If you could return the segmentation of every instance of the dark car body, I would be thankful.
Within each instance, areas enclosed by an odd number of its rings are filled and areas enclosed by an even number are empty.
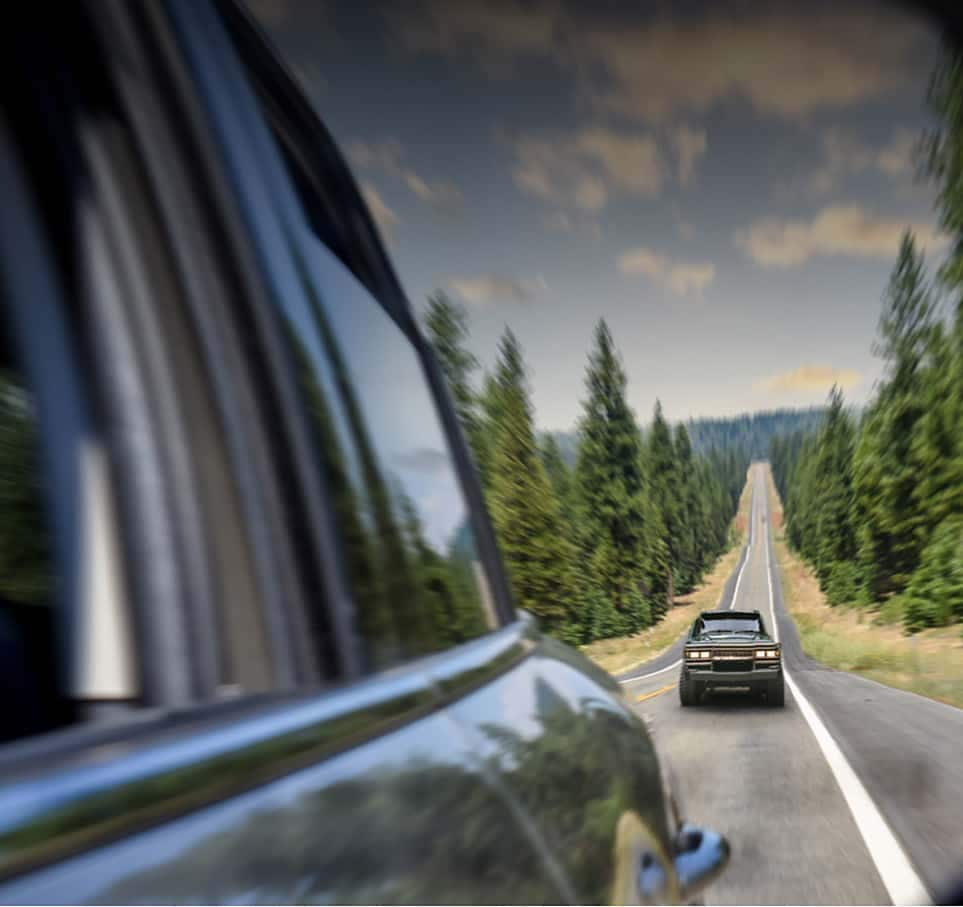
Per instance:
[[[782,706],[784,702],[784,684],[781,646],[769,635],[759,611],[704,611],[694,622],[685,641],[680,679],[680,700],[683,706],[697,705],[705,694],[717,691],[745,691],[762,696],[772,705]]]
[[[199,0],[105,2],[26,6],[4,24],[1,139],[0,289],[5,354],[32,390],[54,583],[43,622],[3,617],[5,690],[32,692],[43,706],[8,722],[0,759],[0,901],[7,903],[403,903],[670,903],[693,896],[725,865],[729,847],[717,833],[684,824],[649,734],[610,678],[514,610],[474,469],[439,369],[402,292],[354,180],[321,123],[241,8]],[[448,552],[467,551],[480,588],[474,630],[435,626],[379,578],[379,611],[365,607],[367,522],[352,522],[355,495],[366,495],[384,558],[399,536],[375,440],[391,417],[396,383],[407,395],[401,416],[429,425],[464,517]],[[56,676],[33,677],[44,658],[18,657],[36,645],[57,667]],[[330,451],[341,438],[351,455],[340,461]]]

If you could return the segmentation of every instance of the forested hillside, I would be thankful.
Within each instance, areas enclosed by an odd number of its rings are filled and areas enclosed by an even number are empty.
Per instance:
[[[828,600],[834,604],[854,602],[873,607],[887,601],[890,611],[898,610],[909,631],[963,620],[963,107],[963,59],[956,55],[943,62],[932,83],[931,100],[941,126],[928,142],[927,170],[937,187],[941,225],[951,239],[951,251],[934,279],[928,278],[923,256],[910,232],[905,235],[886,290],[874,350],[884,361],[884,377],[872,401],[857,420],[845,411],[841,392],[833,390],[825,422],[817,433],[774,440],[771,456],[776,482],[785,504],[788,542],[813,565]]]
[[[825,413],[825,406],[802,409],[784,409],[742,414],[732,417],[689,419],[685,425],[694,454],[706,454],[712,450],[737,450],[750,460],[768,458],[773,438],[800,433],[809,433],[817,429]],[[560,454],[567,465],[573,468],[577,460],[578,444],[578,432],[548,432],[558,447]]]
[[[744,449],[730,448],[697,453],[684,424],[671,428],[656,400],[651,421],[643,434],[626,400],[627,374],[605,321],[598,322],[586,367],[582,418],[569,447],[559,445],[557,438],[537,436],[523,352],[512,331],[504,331],[494,371],[477,381],[478,363],[467,350],[468,326],[466,311],[440,292],[431,298],[424,325],[445,373],[463,430],[475,456],[517,604],[537,616],[548,631],[573,644],[632,633],[658,622],[677,594],[690,590],[729,543],[728,528],[744,482],[748,458]]]

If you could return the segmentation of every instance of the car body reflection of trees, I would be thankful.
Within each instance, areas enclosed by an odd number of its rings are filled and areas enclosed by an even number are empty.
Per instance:
[[[478,760],[459,761],[441,740],[437,759],[426,750],[383,771],[369,769],[279,803],[276,807],[248,812],[244,819],[169,860],[128,878],[97,898],[115,903],[141,901],[147,892],[151,901],[180,902],[201,898],[212,902],[276,903],[299,902],[354,903],[537,903],[558,899],[530,842],[523,840],[501,793],[486,780],[496,771],[513,791],[523,791],[521,807],[535,810],[579,896],[601,903],[610,901],[614,880],[613,860],[618,822],[626,811],[638,810],[656,840],[668,840],[662,796],[635,789],[629,779],[658,777],[657,767],[640,770],[637,760],[654,758],[646,746],[629,748],[624,730],[612,725],[625,721],[611,702],[586,700],[575,709],[543,682],[538,680],[539,731],[527,737],[506,726],[492,723],[484,728],[494,749]],[[351,752],[341,757],[350,767]]]

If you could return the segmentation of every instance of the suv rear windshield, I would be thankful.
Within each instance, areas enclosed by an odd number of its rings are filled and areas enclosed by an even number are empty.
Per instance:
[[[696,625],[696,635],[702,635],[707,633],[728,632],[740,632],[759,633],[763,632],[761,620],[756,617],[705,617],[699,619]]]

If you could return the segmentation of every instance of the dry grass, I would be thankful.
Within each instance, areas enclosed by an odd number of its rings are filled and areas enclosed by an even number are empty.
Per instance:
[[[725,583],[736,567],[748,524],[748,514],[751,498],[748,481],[740,500],[739,508],[732,524],[733,543],[729,550],[720,557],[702,584],[686,596],[677,598],[675,604],[658,624],[632,636],[600,640],[581,647],[581,651],[609,673],[618,674],[645,663],[670,648],[691,624],[699,612],[714,608],[720,599]]]
[[[775,530],[775,544],[786,604],[799,630],[804,651],[811,657],[831,667],[855,673],[890,686],[906,690],[963,708],[963,645],[959,627],[931,629],[908,638],[898,625],[882,623],[877,612],[862,608],[832,607],[827,604],[812,570],[787,548],[781,530]],[[769,477],[770,514],[774,527],[782,527],[782,505]]]

